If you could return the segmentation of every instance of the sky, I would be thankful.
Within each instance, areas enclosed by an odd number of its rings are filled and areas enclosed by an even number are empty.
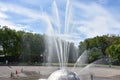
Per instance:
[[[108,34],[111,34],[120,35],[120,0],[0,0],[0,24],[1,26],[5,26],[5,25],[12,29],[19,30],[23,30],[28,32],[44,34],[56,35],[68,41],[72,41],[73,42],[77,45],[79,44],[79,42],[84,40],[87,38],[91,38],[96,36],[100,36]]]

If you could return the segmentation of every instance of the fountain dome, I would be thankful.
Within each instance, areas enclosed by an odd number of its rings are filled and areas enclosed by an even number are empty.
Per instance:
[[[62,70],[58,70],[54,72],[49,76],[47,80],[80,80],[77,74],[73,72],[69,71],[65,69],[60,69]]]

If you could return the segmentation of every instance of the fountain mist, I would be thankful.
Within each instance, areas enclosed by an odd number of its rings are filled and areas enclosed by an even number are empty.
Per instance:
[[[64,25],[61,25],[59,12],[57,4],[55,0],[54,0],[52,6],[52,16],[49,17],[50,21],[51,21],[50,26],[47,27],[49,27],[47,31],[47,35],[45,39],[46,39],[46,53],[48,53],[47,56],[48,57],[47,60],[49,63],[58,62],[55,60],[58,60],[60,66],[60,70],[53,72],[48,78],[48,80],[80,80],[78,76],[75,72],[68,71],[66,68],[68,61],[70,48],[70,44],[71,44],[68,40],[74,37],[75,36],[69,35],[74,31],[70,29],[73,29],[73,26],[71,26],[71,21],[73,20],[71,20],[73,16],[72,15],[72,6],[69,0],[66,1],[66,4]],[[78,59],[78,61],[75,66],[76,68],[76,66],[81,60],[81,59],[85,58],[85,59],[81,61],[83,61],[84,64],[86,58],[84,57],[86,57],[86,54],[82,54],[84,55],[82,56]],[[83,52],[86,53],[88,52]],[[57,57],[59,58],[56,58]]]
[[[51,26],[52,24],[54,25],[49,28],[51,29],[48,29],[47,35],[50,35],[48,36],[50,37],[46,36],[46,47],[48,55],[46,56],[48,56],[48,60],[46,60],[50,62],[48,63],[55,62],[51,60],[53,60],[53,56],[55,58],[56,55],[58,58],[58,60],[60,67],[61,69],[62,67],[62,69],[66,67],[68,62],[69,52],[70,43],[65,40],[62,39],[65,38],[70,37],[68,36],[69,32],[69,28],[70,12],[70,3],[68,0],[66,5],[65,20],[64,31],[62,31],[63,29],[61,28],[64,28],[60,26],[62,26],[60,21],[58,8],[55,0],[52,5],[52,14],[53,12],[54,16],[50,17],[51,22]],[[50,46],[52,47],[49,47]],[[57,55],[56,54],[57,52]]]

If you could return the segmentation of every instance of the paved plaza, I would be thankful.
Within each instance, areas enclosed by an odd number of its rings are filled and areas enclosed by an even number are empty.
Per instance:
[[[39,78],[44,79],[46,79],[53,71],[54,73],[54,71],[59,69],[58,67],[54,67],[38,66],[0,66],[0,80],[38,80]],[[74,71],[80,76],[81,80],[91,80],[91,75],[93,76],[93,80],[120,80],[120,69],[110,68],[100,68],[97,67],[93,68],[89,68],[82,71],[81,72],[82,68],[75,68]],[[71,67],[67,68],[72,71],[73,71],[73,68]],[[14,75],[13,79],[12,77],[11,79],[11,73],[15,74]]]

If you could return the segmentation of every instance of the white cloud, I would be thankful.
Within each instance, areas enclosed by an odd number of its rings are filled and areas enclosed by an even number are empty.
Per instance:
[[[14,4],[6,3],[4,3],[0,2],[0,10],[6,12],[10,12],[24,16],[29,18],[23,19],[23,21],[20,19],[21,20],[16,20],[22,22],[24,21],[24,23],[27,23],[29,25],[30,22],[34,21],[43,20],[49,28],[51,27],[51,23],[50,19],[48,15],[46,15],[46,13],[38,11],[31,9],[21,6],[20,6],[16,4],[12,5]],[[17,24],[13,22],[8,20],[2,20],[4,19],[0,20],[1,25],[6,25],[10,27],[18,30],[18,28],[21,29],[19,28],[23,29],[26,29],[26,25],[21,25],[24,27],[22,27]],[[4,14],[1,14],[0,12],[0,17],[2,17],[7,18],[8,16]],[[15,17],[10,15],[9,15],[9,17]],[[27,28],[30,29],[30,28],[31,27]]]
[[[29,27],[27,26],[23,26],[19,24],[15,24],[9,21],[2,19],[0,19],[0,25],[3,26],[7,26],[12,29],[19,30],[23,30]]]
[[[9,17],[0,11],[0,20],[1,18],[4,19],[8,18]]]
[[[7,11],[7,8],[3,7],[0,7],[0,11],[4,12]]]
[[[27,29],[26,25],[23,25],[23,26],[19,24],[15,24],[14,22],[11,21],[13,20],[9,21],[11,20],[6,20],[10,17],[15,17],[10,15],[9,16],[4,13],[7,12],[11,12],[26,16],[31,18],[31,19],[35,17],[35,19],[38,17],[36,13],[34,13],[30,10],[26,8],[18,6],[19,5],[15,5],[6,3],[1,3],[0,1],[0,24],[1,26],[5,26],[5,25],[12,29],[21,30],[25,29],[26,27]],[[7,5],[7,6],[6,7],[6,5]]]
[[[27,25],[23,25],[23,26],[19,24],[15,24],[15,23],[7,19],[11,16],[6,15],[5,12],[10,10],[11,9],[13,8],[9,6],[10,7],[2,6],[6,4],[1,4],[0,2],[0,25],[3,26],[7,26],[12,29],[19,30],[23,30],[29,27],[25,26]]]
[[[5,11],[16,13],[22,15],[26,16],[27,17],[33,18],[34,20],[34,18],[38,19],[39,15],[37,14],[40,14],[36,11],[34,11],[30,9],[20,6],[13,4],[15,5],[6,3],[0,3],[1,10],[2,9],[7,9]],[[7,6],[6,7],[6,5],[7,5]]]
[[[87,3],[87,5],[82,3],[78,3],[80,4],[76,4],[75,7],[79,8],[80,11],[77,10],[77,14],[78,13],[82,10],[83,12],[82,17],[87,18],[85,19],[82,20],[82,19],[79,21],[76,20],[75,22],[75,20],[71,23],[75,24],[73,25],[77,24],[79,25],[78,30],[82,33],[86,35],[88,37],[93,37],[98,35],[111,34],[119,34],[120,29],[120,25],[119,21],[114,18],[112,13],[111,13],[103,7],[96,3],[92,3],[88,5]],[[80,13],[79,17],[79,19],[81,15]]]

